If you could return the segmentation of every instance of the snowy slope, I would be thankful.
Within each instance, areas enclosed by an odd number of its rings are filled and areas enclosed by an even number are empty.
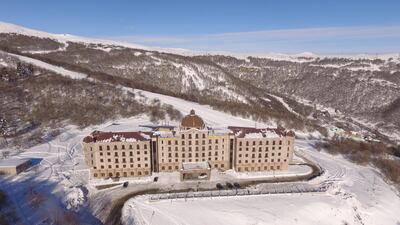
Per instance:
[[[296,147],[298,152],[318,163],[326,172],[311,182],[324,184],[329,186],[327,193],[306,193],[284,194],[274,194],[262,196],[254,196],[199,198],[171,200],[150,201],[145,197],[132,198],[125,204],[123,217],[126,224],[186,224],[190,225],[213,224],[219,225],[228,224],[236,225],[249,224],[298,224],[302,225],[315,224],[351,224],[358,225],[399,224],[400,216],[397,212],[400,210],[400,198],[392,188],[383,181],[378,173],[370,167],[359,166],[348,161],[339,156],[334,156],[318,151],[312,147],[313,141],[297,140]]]
[[[10,53],[7,53],[0,51],[0,53],[6,54],[17,58],[23,62],[28,63],[29,63],[38,67],[54,72],[60,75],[69,77],[73,79],[83,79],[87,78],[87,75],[82,73],[76,72],[62,68],[62,67],[55,66],[45,62],[28,57],[14,54]]]
[[[49,38],[54,40],[60,43],[66,44],[68,42],[74,42],[88,44],[101,44],[109,46],[119,46],[128,48],[141,49],[153,51],[158,51],[171,53],[184,54],[190,54],[191,51],[185,50],[186,49],[168,48],[150,47],[131,43],[127,43],[101,39],[91,38],[82,37],[68,34],[54,34],[36,30],[27,28],[20,26],[4,22],[0,22],[0,33],[12,33],[43,38]]]
[[[179,48],[165,48],[145,46],[137,44],[102,39],[82,37],[69,34],[54,34],[24,27],[13,24],[0,21],[0,33],[12,33],[43,38],[50,38],[66,45],[67,47],[67,42],[75,42],[89,44],[100,44],[108,46],[118,46],[122,47],[147,50],[186,55],[203,55],[208,54],[232,56],[242,59],[245,59],[250,56],[265,58],[280,61],[301,62],[309,62],[317,58],[338,58],[361,59],[377,59],[377,58],[385,60],[392,58],[396,59],[400,61],[400,53],[391,53],[378,55],[374,54],[339,55],[320,55],[310,52],[305,52],[296,54],[270,53],[259,53],[255,54],[247,53],[238,53],[223,51],[197,51]],[[99,48],[102,50],[108,51],[112,48]]]

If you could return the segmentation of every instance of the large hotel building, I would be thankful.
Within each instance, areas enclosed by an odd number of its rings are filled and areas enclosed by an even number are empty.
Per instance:
[[[222,171],[232,169],[239,172],[254,171],[286,170],[292,159],[295,134],[282,128],[270,128],[262,129],[247,127],[229,127],[225,129],[213,129],[206,127],[204,121],[191,110],[190,114],[183,118],[180,127],[176,128],[171,126],[153,126],[151,132],[106,132],[96,131],[83,139],[85,161],[90,168],[91,178],[127,177],[134,176],[149,176],[153,172],[168,172],[179,171],[182,179],[210,179],[210,169],[215,168]]]

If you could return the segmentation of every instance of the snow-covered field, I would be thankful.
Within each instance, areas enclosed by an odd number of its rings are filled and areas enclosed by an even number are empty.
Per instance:
[[[319,164],[326,172],[309,183],[329,185],[328,191],[324,193],[313,193],[275,194],[260,196],[244,196],[203,198],[151,201],[144,196],[131,199],[124,205],[123,216],[125,224],[199,224],[307,224],[388,224],[398,225],[400,221],[400,199],[395,190],[383,181],[378,173],[373,168],[356,165],[338,156],[333,156],[323,152],[318,152],[310,145],[313,141],[305,140],[298,140],[296,146],[298,151]]]

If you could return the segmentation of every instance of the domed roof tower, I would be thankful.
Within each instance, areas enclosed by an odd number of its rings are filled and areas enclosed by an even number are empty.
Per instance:
[[[190,114],[185,116],[182,120],[181,123],[181,128],[186,130],[189,129],[194,128],[199,129],[203,129],[205,128],[205,124],[201,117],[200,117],[196,115],[194,110],[192,109],[190,112]]]

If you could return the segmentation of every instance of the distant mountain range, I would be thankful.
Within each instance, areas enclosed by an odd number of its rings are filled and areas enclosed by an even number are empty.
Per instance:
[[[317,130],[323,133],[331,127],[339,127],[351,130],[365,130],[382,138],[400,141],[400,54],[391,54],[379,56],[362,55],[356,56],[336,56],[324,57],[309,53],[296,55],[270,54],[264,56],[248,57],[231,54],[205,54],[182,49],[166,49],[102,40],[85,38],[69,35],[51,34],[5,23],[0,23],[0,63],[0,67],[10,66],[6,57],[23,57],[36,60],[82,74],[86,74],[90,80],[110,84],[115,87],[125,86],[178,97],[208,105],[221,110],[262,121],[269,121],[299,130],[308,131]]]

